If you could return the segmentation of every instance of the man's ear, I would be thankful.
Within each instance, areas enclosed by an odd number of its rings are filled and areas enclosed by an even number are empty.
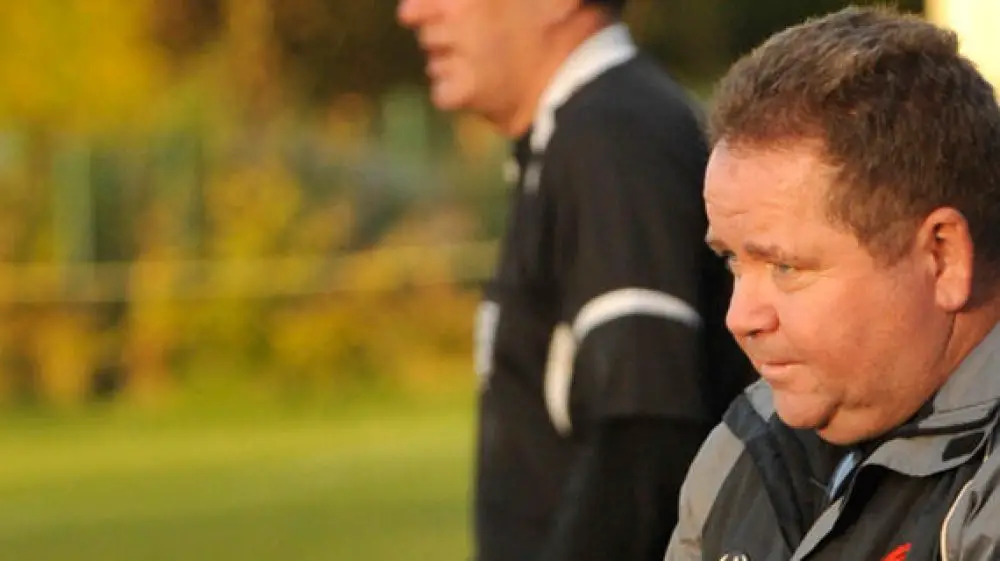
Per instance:
[[[544,10],[543,18],[546,24],[552,25],[564,22],[572,16],[575,12],[579,10],[584,3],[584,0],[539,0],[539,7]]]
[[[943,207],[935,210],[927,216],[917,232],[917,249],[927,257],[927,262],[933,267],[935,279],[935,295],[938,306],[947,311],[954,312],[966,306],[972,296],[974,267],[974,247],[967,221],[962,213],[953,208]]]

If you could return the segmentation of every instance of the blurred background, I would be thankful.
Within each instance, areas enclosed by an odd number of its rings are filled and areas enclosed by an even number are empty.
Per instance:
[[[507,205],[500,172],[506,144],[475,118],[437,114],[427,101],[420,57],[411,36],[394,24],[394,0],[25,0],[0,6],[0,560],[360,560],[467,559],[467,509],[473,429],[472,320],[479,284],[489,273]],[[641,45],[656,55],[701,102],[711,104],[711,85],[732,61],[770,33],[806,17],[846,5],[833,0],[632,0],[627,16]],[[988,34],[1000,20],[995,0],[912,0],[899,4],[955,26],[996,77],[999,48]]]

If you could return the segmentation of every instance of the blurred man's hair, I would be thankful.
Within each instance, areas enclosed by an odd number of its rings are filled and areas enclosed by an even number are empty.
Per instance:
[[[718,85],[710,127],[712,142],[725,141],[727,146],[769,149],[808,139],[820,142],[825,159],[838,170],[837,188],[828,195],[830,220],[849,228],[874,256],[892,264],[908,250],[917,226],[933,209],[947,206],[959,210],[968,221],[976,253],[977,280],[1000,272],[1000,113],[993,88],[969,60],[959,54],[957,35],[918,18],[885,8],[849,8],[779,32],[736,63]]]
[[[623,13],[626,2],[626,0],[583,0],[583,4],[596,5],[606,8],[613,16],[619,16]]]

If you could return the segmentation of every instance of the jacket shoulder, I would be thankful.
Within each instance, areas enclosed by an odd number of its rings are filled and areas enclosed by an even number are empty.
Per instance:
[[[739,418],[748,415],[760,415],[754,424],[758,424],[768,418],[773,410],[769,387],[759,380],[746,389],[745,393],[735,400],[726,415],[726,419],[715,427],[703,444],[691,465],[681,489],[678,520],[665,557],[665,561],[700,561],[703,557],[703,544],[702,539],[707,521],[725,483],[745,451],[745,444],[731,426],[734,421],[751,421]]]

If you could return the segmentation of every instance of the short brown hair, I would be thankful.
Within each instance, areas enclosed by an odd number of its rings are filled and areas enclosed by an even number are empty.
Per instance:
[[[710,121],[712,143],[725,141],[727,145],[766,148],[807,139],[822,142],[825,158],[839,170],[838,188],[829,194],[829,215],[832,221],[848,227],[874,256],[893,262],[908,250],[916,227],[934,208],[951,207],[961,212],[968,221],[976,252],[977,278],[1000,271],[1000,114],[993,88],[969,60],[959,54],[957,35],[916,17],[885,8],[848,8],[779,32],[736,63],[719,84]]]

